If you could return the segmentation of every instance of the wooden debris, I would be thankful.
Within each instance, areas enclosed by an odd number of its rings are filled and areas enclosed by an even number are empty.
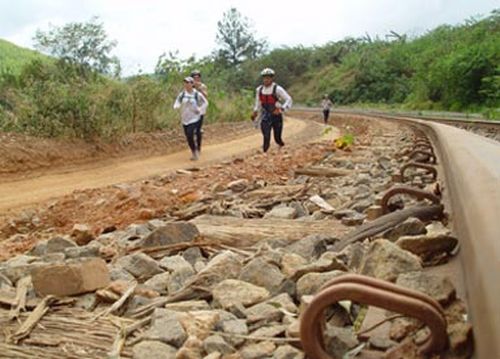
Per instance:
[[[56,297],[49,295],[44,298],[30,314],[26,320],[22,324],[18,330],[11,336],[7,338],[9,342],[16,344],[22,339],[26,337],[30,334],[32,330],[44,315],[46,314],[50,307],[50,305],[56,301]]]
[[[429,206],[417,206],[393,212],[378,218],[371,222],[362,225],[342,238],[334,246],[333,251],[340,251],[348,245],[376,235],[385,231],[403,222],[410,217],[415,217],[424,221],[441,217],[443,212],[443,205],[433,205]]]
[[[119,330],[116,336],[111,350],[109,353],[108,359],[119,359],[127,338],[130,334],[139,329],[147,325],[151,322],[151,317],[147,317],[132,324],[127,326],[124,325],[123,320],[118,323]]]
[[[16,287],[16,297],[14,301],[13,305],[9,314],[10,319],[14,319],[18,318],[20,313],[25,310],[26,306],[26,297],[29,287],[31,283],[31,276],[27,276],[22,278],[17,282]]]
[[[296,176],[300,175],[304,175],[314,177],[337,177],[346,176],[352,174],[352,171],[345,170],[326,167],[312,166],[310,167],[302,168],[294,170]]]
[[[129,287],[123,294],[119,300],[117,301],[111,306],[102,312],[96,315],[93,320],[95,320],[102,316],[106,316],[110,314],[115,312],[120,309],[134,292],[138,284],[136,283],[135,283]]]

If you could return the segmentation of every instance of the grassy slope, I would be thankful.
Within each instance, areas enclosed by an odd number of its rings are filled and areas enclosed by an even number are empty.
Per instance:
[[[22,70],[23,65],[35,59],[40,59],[43,61],[48,61],[50,58],[36,51],[21,47],[3,39],[0,39],[0,70],[7,70],[13,74],[17,74]]]

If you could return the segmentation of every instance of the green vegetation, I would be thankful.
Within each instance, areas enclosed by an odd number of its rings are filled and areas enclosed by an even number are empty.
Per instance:
[[[47,62],[50,61],[48,57],[43,55],[38,52],[24,48],[18,46],[12,43],[2,39],[0,39],[0,73],[8,73],[16,75],[20,73],[23,67],[24,66],[34,60],[38,60]]]
[[[127,132],[159,130],[179,125],[179,115],[171,109],[175,97],[182,88],[182,78],[195,68],[201,70],[204,81],[209,85],[209,100],[208,121],[232,121],[247,118],[251,110],[255,87],[259,82],[259,71],[265,67],[273,67],[277,73],[277,82],[288,88],[296,103],[317,105],[324,94],[328,94],[336,105],[357,106],[375,106],[379,108],[444,111],[480,112],[488,118],[500,118],[500,11],[495,11],[483,19],[472,19],[455,26],[441,26],[419,37],[412,38],[392,32],[385,38],[349,38],[317,47],[282,47],[263,54],[266,43],[253,37],[249,21],[233,8],[218,22],[218,47],[211,56],[201,59],[180,59],[174,52],[160,56],[154,74],[133,76],[125,79],[118,78],[119,64],[111,53],[115,43],[107,38],[102,25],[95,17],[85,24],[68,24],[61,28],[53,28],[47,33],[37,32],[35,38],[38,48],[57,57],[51,58],[0,40],[0,130],[21,132],[43,136],[64,136],[85,138],[118,136]]]

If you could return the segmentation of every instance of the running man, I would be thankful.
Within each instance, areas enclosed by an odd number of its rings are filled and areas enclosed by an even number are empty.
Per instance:
[[[194,80],[194,88],[198,91],[203,94],[203,95],[208,101],[208,89],[206,85],[201,81],[201,72],[198,70],[194,70],[191,72],[191,76]],[[198,147],[197,149],[199,154],[201,151],[201,146],[203,130],[202,128],[204,119],[206,114],[206,109],[200,113],[200,119],[197,127],[195,131],[198,141],[197,143]]]
[[[325,94],[321,103],[322,109],[323,107],[323,112],[324,124],[327,124],[328,122],[330,112],[331,108],[333,105],[332,101],[329,98],[328,94]]]
[[[174,109],[180,109],[181,115],[181,120],[186,138],[187,141],[192,154],[191,160],[196,161],[199,157],[199,149],[201,146],[201,135],[197,135],[197,129],[199,126],[200,116],[206,109],[208,105],[208,101],[202,93],[194,89],[194,80],[191,76],[184,79],[184,90],[178,95],[174,104]],[[196,135],[196,142],[195,139],[195,133]]]
[[[251,117],[254,122],[260,110],[260,125],[263,136],[263,152],[266,153],[270,147],[271,131],[273,131],[275,141],[281,148],[285,145],[282,139],[283,123],[283,113],[292,106],[292,99],[288,93],[280,86],[274,82],[275,71],[269,68],[265,68],[261,73],[263,84],[256,89],[256,94],[254,110]]]

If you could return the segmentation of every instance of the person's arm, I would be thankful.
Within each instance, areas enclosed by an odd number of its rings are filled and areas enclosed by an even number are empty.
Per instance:
[[[182,105],[180,100],[181,96],[181,94],[179,94],[176,98],[176,99],[173,106],[174,109],[179,109],[181,106]]]
[[[255,103],[252,116],[251,117],[252,121],[253,119],[254,121],[257,116],[259,109],[260,111],[262,106],[261,104],[259,96],[259,93],[260,87],[258,87],[255,92],[256,92],[255,99]]]
[[[204,95],[200,90],[199,93],[199,102],[202,103],[197,106],[199,106],[198,108],[201,113],[204,113],[206,110],[208,106],[208,101]]]
[[[280,86],[279,85],[276,89],[276,94],[280,100],[281,104],[281,111],[285,111],[291,108],[293,103],[293,101],[290,95]]]

